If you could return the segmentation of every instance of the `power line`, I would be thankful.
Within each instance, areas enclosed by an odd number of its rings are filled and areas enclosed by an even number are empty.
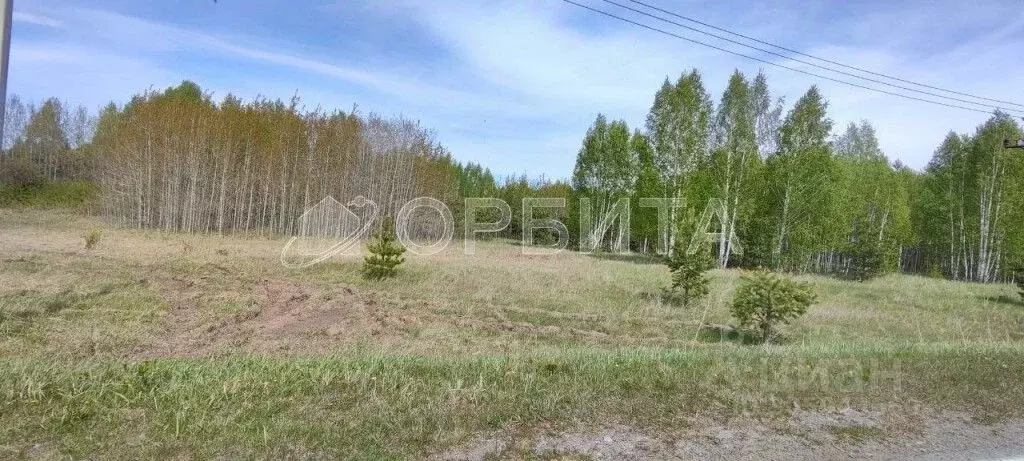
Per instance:
[[[611,0],[602,0],[602,1],[639,14],[718,39],[741,46],[778,57],[824,70],[882,85],[916,93],[948,100],[987,107],[987,104],[975,101],[962,99],[900,85],[831,68],[755,46],[695,28],[636,9]]]
[[[680,19],[758,43],[799,55],[848,69],[922,87],[944,92],[986,101],[1023,107],[1023,104],[980,96],[904,79],[858,67],[844,64],[825,58],[812,55],[736,32],[723,28],[689,17],[637,0],[628,0],[634,3]]]
[[[790,67],[765,59],[707,43],[640,23],[638,23],[631,19],[569,0],[562,0],[563,2],[583,8],[645,29],[699,45],[761,62],[766,65],[790,71],[833,82],[839,83],[853,87],[918,101],[931,103],[948,108],[957,109],[985,114],[991,114],[991,112],[975,108],[969,108],[955,104],[908,95],[862,85],[847,81],[821,75],[795,68]]]
[[[931,100],[871,87],[799,69],[741,53],[670,32],[665,30],[635,21],[570,0],[562,0],[565,2],[581,8],[662,34],[703,46],[780,68],[822,79],[858,88],[907,99],[976,112],[990,114],[990,111],[976,108],[968,107]]]

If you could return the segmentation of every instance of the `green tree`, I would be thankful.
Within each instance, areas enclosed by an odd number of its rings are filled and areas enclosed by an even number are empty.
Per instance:
[[[711,249],[706,243],[693,248],[689,238],[678,238],[665,262],[672,276],[672,284],[669,289],[667,298],[684,306],[688,306],[711,292],[711,281],[707,276],[708,270],[715,266],[715,262],[711,255]],[[697,220],[688,212],[679,224],[679,235],[689,237],[693,235]]]
[[[782,120],[784,98],[779,98],[773,102],[767,83],[767,77],[761,72],[755,77],[750,90],[750,102],[755,119],[755,132],[759,155],[762,159],[777,152],[779,147],[779,132]]]
[[[511,213],[511,221],[505,230],[500,233],[503,237],[519,240],[522,238],[522,207],[523,199],[531,196],[532,192],[529,179],[525,174],[518,176],[511,176],[505,177],[497,192],[498,197],[510,205]],[[497,221],[498,216],[495,213],[489,221],[492,222]],[[494,213],[498,210],[490,209],[490,213]]]
[[[755,130],[758,156],[753,159],[746,177],[745,198],[741,203],[736,231],[737,236],[743,244],[744,250],[739,262],[740,266],[750,268],[769,267],[773,265],[775,247],[773,205],[770,199],[773,183],[765,164],[765,159],[777,155],[779,148],[779,132],[782,121],[783,103],[781,98],[773,102],[764,73],[759,73],[751,85],[750,102],[755,119]]]
[[[22,168],[29,165],[40,173],[48,180],[55,180],[68,175],[67,161],[69,157],[70,147],[68,139],[63,130],[64,121],[66,117],[63,105],[56,98],[49,98],[39,108],[32,113],[22,135],[14,144],[11,149],[11,156],[17,159],[23,159]]]
[[[459,192],[462,197],[480,198],[483,197],[494,197],[497,187],[494,177],[490,170],[478,164],[469,161],[466,165],[459,167]]]
[[[577,212],[580,199],[589,200],[592,208],[592,222],[599,222],[612,211],[615,204],[621,199],[632,197],[636,185],[637,169],[636,151],[631,146],[629,129],[624,121],[607,122],[604,116],[599,114],[584,138],[583,144],[578,154],[572,177],[572,183],[575,194],[571,210]],[[625,239],[629,229],[617,224],[608,245],[615,251],[621,250],[620,244],[629,244]],[[593,234],[580,237],[582,247],[589,248],[601,245],[600,236]]]
[[[1024,221],[1024,157],[1002,147],[1002,139],[1021,137],[1021,128],[1008,114],[998,112],[976,130],[973,136],[949,134],[937,150],[924,175],[922,199],[915,224],[923,238],[923,245],[933,254],[945,273],[952,279],[991,282],[1009,275],[1009,269],[1002,267],[1002,262],[1020,260],[1024,254],[1024,235],[1013,228]]]
[[[914,232],[919,236],[921,248],[930,257],[925,263],[929,269],[940,268],[942,273],[953,279],[959,280],[963,271],[961,261],[964,254],[961,248],[964,214],[966,210],[964,192],[966,184],[966,147],[969,142],[969,138],[950,131],[935,152],[921,179],[921,186],[914,204]]]
[[[366,247],[370,254],[365,257],[362,270],[365,277],[376,280],[394,277],[397,272],[396,267],[404,262],[403,254],[406,250],[397,239],[394,228],[392,219],[388,217],[383,219],[380,227]]]
[[[667,298],[673,301],[678,301],[683,307],[687,307],[707,295],[710,291],[710,281],[705,273],[715,265],[708,251],[689,252],[689,242],[684,239],[678,239],[669,257],[665,259],[671,275],[671,284]]]
[[[757,150],[756,123],[756,113],[752,98],[751,88],[744,76],[737,70],[732,75],[719,105],[713,131],[715,148],[711,152],[710,166],[713,185],[712,194],[722,202],[724,209],[720,221],[719,239],[717,243],[717,262],[719,267],[727,267],[735,243],[733,237],[736,233],[741,208],[745,206],[749,198],[746,190],[752,170],[759,165]]]
[[[890,272],[901,271],[905,268],[912,271],[919,270],[918,265],[919,261],[916,257],[904,261],[905,249],[913,250],[920,241],[920,237],[916,232],[913,224],[914,204],[920,194],[920,173],[896,160],[893,164],[895,174],[892,205],[890,230],[887,235],[891,236],[891,244],[895,250],[890,252],[886,264],[886,270]],[[912,255],[917,253],[911,251]]]
[[[708,154],[710,127],[713,109],[710,97],[705,89],[699,72],[695,69],[689,73],[682,75],[674,86],[667,79],[657,93],[646,121],[647,134],[654,150],[653,162],[660,175],[660,181],[665,191],[664,197],[679,205],[688,200],[688,193],[701,188],[694,188],[695,171],[701,163],[706,161]],[[669,214],[670,225],[666,227],[668,235],[662,236],[662,248],[674,248],[680,216],[676,207],[671,207]]]
[[[881,218],[878,216],[877,209],[872,208],[868,213],[855,221],[853,233],[851,240],[847,245],[845,253],[850,259],[848,275],[852,278],[859,281],[866,281],[881,275],[885,272],[886,258],[885,242],[878,239]]]
[[[37,187],[45,184],[48,180],[37,167],[30,162],[27,157],[19,156],[12,159],[6,159],[0,166],[0,183],[25,188]]]
[[[772,173],[764,162],[758,159],[758,167],[753,169],[748,179],[749,202],[741,211],[743,218],[736,227],[737,236],[743,244],[743,253],[739,258],[739,266],[751,269],[772,267],[777,259],[775,254],[777,239],[775,230],[777,225],[773,200],[773,189],[774,185],[769,174]]]
[[[657,208],[649,206],[641,206],[641,199],[648,198],[659,198],[664,196],[664,189],[660,179],[660,175],[653,162],[653,150],[647,137],[637,130],[632,136],[631,145],[638,162],[637,169],[638,169],[634,195],[631,204],[632,217],[631,222],[632,227],[631,236],[635,243],[634,247],[644,252],[661,251],[668,253],[667,249],[658,247],[659,237],[659,228]]]
[[[741,327],[757,329],[762,342],[768,342],[773,338],[777,324],[787,324],[794,319],[803,315],[816,300],[816,295],[808,282],[796,282],[786,277],[767,271],[755,271],[742,277],[740,286],[737,288],[730,312],[738,321]]]
[[[906,168],[901,167],[899,171],[891,165],[879,147],[874,129],[867,120],[857,124],[851,123],[844,134],[835,140],[834,146],[842,181],[838,186],[841,205],[838,209],[838,215],[844,227],[841,231],[848,241],[846,254],[851,264],[845,269],[850,277],[863,280],[898,268],[900,248],[903,244],[913,242],[909,232],[909,208],[910,194]],[[838,270],[833,264],[828,269]]]
[[[766,160],[766,212],[772,217],[773,233],[773,265],[776,269],[805,270],[809,268],[816,253],[836,246],[838,227],[836,223],[835,196],[838,183],[838,171],[827,142],[832,122],[826,115],[827,104],[816,87],[811,87],[799,100],[787,116],[780,129],[780,151]]]

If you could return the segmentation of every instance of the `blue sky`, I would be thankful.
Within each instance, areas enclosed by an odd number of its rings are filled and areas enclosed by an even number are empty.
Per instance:
[[[875,124],[884,152],[916,168],[922,168],[947,131],[970,132],[988,116],[894,98],[770,67],[601,17],[558,0],[486,1],[322,1],[294,2],[219,0],[173,2],[104,0],[87,3],[67,0],[16,0],[8,92],[35,101],[52,96],[94,109],[112,100],[121,103],[147,87],[161,89],[189,78],[219,98],[230,92],[245,99],[261,96],[286,99],[298,92],[305,105],[404,116],[422,121],[459,160],[480,162],[499,174],[523,173],[558,178],[569,177],[582,136],[598,111],[640,128],[660,82],[696,66],[716,99],[734,68],[753,75],[764,66],[773,92],[791,104],[812,84],[818,84],[830,102],[830,114],[838,126],[865,118]],[[985,96],[1024,103],[1021,52],[1024,47],[1024,8],[1019,1],[845,2],[766,1],[757,3],[647,0],[662,7],[805,52],[913,80]],[[598,0],[578,0],[611,12],[616,8]]]

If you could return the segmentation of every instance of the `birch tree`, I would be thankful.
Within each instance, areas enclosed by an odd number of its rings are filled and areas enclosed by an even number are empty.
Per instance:
[[[719,267],[727,267],[732,251],[740,209],[746,199],[745,187],[752,169],[757,166],[756,114],[751,99],[751,88],[745,78],[739,71],[735,71],[730,78],[728,85],[722,96],[714,126],[714,148],[711,159],[716,195],[724,206],[721,214],[724,218],[719,234],[717,262]]]
[[[109,106],[100,115],[92,147],[103,154],[100,180],[105,211],[122,225],[191,232],[247,232],[281,234],[296,232],[298,218],[308,208],[329,194],[344,203],[361,194],[378,204],[381,215],[395,215],[402,205],[417,195],[429,195],[452,204],[457,201],[459,172],[449,153],[417,122],[402,118],[388,119],[372,114],[365,116],[337,111],[305,110],[298,98],[285,102],[259,99],[246,103],[228,94],[218,105],[194,83],[188,82],[161,92],[150,91],[134,97],[125,107]]]
[[[61,102],[55,98],[49,98],[36,110],[32,111],[20,137],[15,141],[11,149],[11,156],[24,158],[27,162],[47,179],[53,181],[71,173],[68,163],[70,147],[67,137],[63,129],[65,114],[64,108]]]
[[[642,199],[656,199],[664,196],[664,188],[658,171],[655,166],[652,147],[647,137],[637,130],[631,140],[631,147],[637,162],[637,173],[635,191],[631,205],[632,218],[631,223],[633,227],[631,234],[637,248],[645,254],[653,250],[668,253],[668,248],[658,248],[659,236],[659,226],[657,209],[644,204]]]
[[[578,155],[573,174],[573,187],[579,199],[588,200],[592,211],[591,222],[600,222],[609,218],[616,203],[623,199],[629,199],[633,194],[636,183],[637,167],[636,153],[630,143],[630,133],[625,122],[619,121],[608,123],[603,115],[599,114],[593,125],[588,131]],[[602,230],[600,225],[591,227],[590,235],[580,236],[583,246],[588,248],[598,244]],[[629,230],[626,226],[616,224],[615,231],[616,237],[611,241],[612,250],[619,251]]]
[[[832,123],[826,114],[827,104],[816,87],[812,86],[796,103],[781,126],[778,153],[767,159],[767,170],[770,208],[774,223],[774,267],[792,270],[805,270],[810,262],[808,258],[817,250],[828,248],[829,244],[834,242],[834,196],[834,185],[837,180],[835,166],[827,142]]]
[[[690,73],[682,75],[673,87],[667,79],[656,95],[646,123],[647,133],[654,149],[654,165],[661,174],[660,181],[665,189],[665,197],[677,205],[683,201],[696,169],[708,156],[712,104],[698,71],[694,69]],[[680,218],[675,205],[669,208],[669,218],[673,225],[667,226],[668,232],[663,238],[662,248],[673,248],[678,232],[676,223]]]

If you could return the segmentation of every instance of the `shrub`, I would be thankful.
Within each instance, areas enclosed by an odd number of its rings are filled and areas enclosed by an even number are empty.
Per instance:
[[[780,322],[787,324],[792,320],[804,314],[816,300],[816,296],[808,282],[796,282],[786,277],[767,271],[758,271],[743,276],[741,284],[737,290],[730,311],[742,327],[752,328],[758,331],[762,343],[772,339],[775,325]]]
[[[87,210],[96,206],[99,193],[97,185],[86,181],[64,181],[46,182],[41,185],[21,185],[0,181],[0,207],[23,208],[67,208]]]
[[[365,257],[362,269],[364,276],[369,279],[380,280],[396,276],[396,267],[404,262],[403,254],[406,250],[397,239],[391,218],[385,218],[382,222],[380,227],[367,247],[370,254]]]
[[[85,246],[86,250],[91,250],[99,243],[102,233],[100,230],[95,230],[95,229],[87,232],[83,237],[85,242]]]
[[[704,274],[713,267],[713,263],[707,251],[698,251],[690,253],[682,241],[677,241],[670,256],[666,260],[666,264],[669,268],[671,275],[671,287],[665,298],[676,301],[685,307],[709,294],[710,281]]]
[[[25,157],[20,157],[9,160],[0,166],[0,183],[3,183],[19,187],[38,187],[43,186],[46,182],[46,178],[40,170],[33,165]]]
[[[862,238],[850,243],[847,253],[850,257],[850,268],[849,275],[852,279],[863,282],[882,275],[885,271],[885,256],[883,244],[876,239],[872,238]]]

